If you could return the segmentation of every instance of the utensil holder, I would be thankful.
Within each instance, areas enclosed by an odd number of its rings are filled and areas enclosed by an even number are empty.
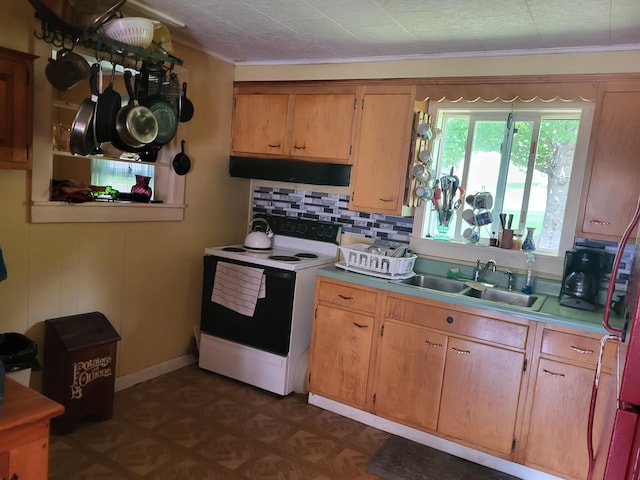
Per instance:
[[[498,244],[500,248],[508,249],[512,249],[513,243],[513,238],[514,230],[510,229],[499,229]]]

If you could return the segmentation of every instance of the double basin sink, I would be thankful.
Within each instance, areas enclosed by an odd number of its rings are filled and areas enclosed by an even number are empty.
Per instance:
[[[460,295],[465,297],[478,299],[520,309],[531,311],[539,311],[547,297],[545,295],[529,294],[501,289],[496,287],[486,286],[485,284],[469,282],[453,279],[429,275],[418,274],[410,278],[399,280],[394,280],[391,282],[409,285],[419,288]]]

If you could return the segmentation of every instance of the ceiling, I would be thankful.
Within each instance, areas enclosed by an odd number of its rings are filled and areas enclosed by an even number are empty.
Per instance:
[[[175,40],[237,64],[290,63],[308,63],[439,57],[556,52],[608,51],[640,49],[640,2],[635,0],[256,0],[128,0],[122,9],[125,15],[143,16],[160,20],[169,27]]]

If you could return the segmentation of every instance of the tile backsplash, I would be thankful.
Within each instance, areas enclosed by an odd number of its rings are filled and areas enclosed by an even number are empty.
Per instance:
[[[372,239],[374,243],[383,245],[396,246],[403,244],[408,244],[413,225],[413,217],[402,217],[352,211],[348,210],[349,196],[344,194],[320,192],[264,186],[255,186],[253,193],[253,214],[270,214],[312,219],[341,224],[343,233]]]

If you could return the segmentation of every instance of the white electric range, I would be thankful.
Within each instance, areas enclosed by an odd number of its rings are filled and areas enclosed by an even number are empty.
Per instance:
[[[304,219],[274,216],[264,216],[274,233],[272,249],[255,251],[240,245],[205,248],[199,363],[200,367],[281,395],[303,390],[307,355],[310,340],[316,272],[318,268],[336,263],[338,256],[338,245],[341,233],[341,225]],[[233,271],[233,275],[256,274],[259,277],[238,277],[250,279],[262,277],[264,289],[262,297],[243,290],[247,284],[235,284],[230,295],[252,296],[254,311],[236,308],[234,304],[220,300],[221,282],[235,282],[236,277],[224,276],[219,272]]]

